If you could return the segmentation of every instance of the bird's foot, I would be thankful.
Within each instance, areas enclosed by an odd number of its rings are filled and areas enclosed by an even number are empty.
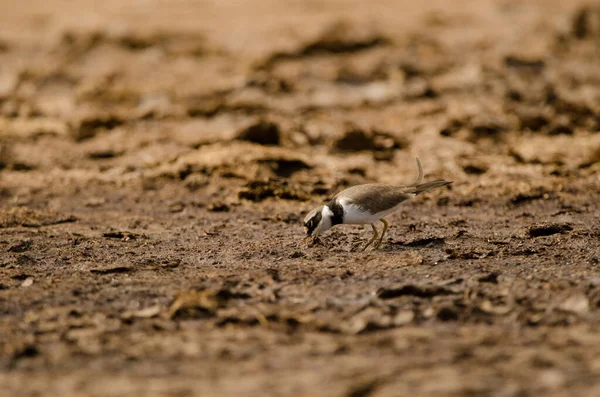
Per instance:
[[[308,237],[304,238],[304,242],[310,247],[320,244],[321,244],[321,240],[317,237],[307,236]]]

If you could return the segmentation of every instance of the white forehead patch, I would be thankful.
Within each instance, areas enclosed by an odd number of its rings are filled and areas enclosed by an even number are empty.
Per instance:
[[[322,208],[323,207],[319,207],[312,209],[305,217],[304,219],[304,223],[308,222],[316,213],[321,212]]]

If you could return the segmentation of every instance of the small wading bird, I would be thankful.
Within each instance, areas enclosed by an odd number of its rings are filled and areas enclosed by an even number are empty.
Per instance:
[[[412,184],[405,186],[397,186],[385,184],[365,184],[354,186],[340,192],[326,204],[310,211],[303,221],[307,232],[307,239],[311,238],[314,244],[319,234],[338,224],[370,224],[374,232],[373,236],[362,249],[363,251],[379,238],[373,249],[380,247],[389,225],[384,217],[398,210],[401,204],[406,200],[432,189],[448,185],[453,182],[440,179],[431,182],[421,183],[423,178],[423,170],[420,162],[417,157],[418,176]],[[378,220],[384,224],[380,238],[375,225]]]

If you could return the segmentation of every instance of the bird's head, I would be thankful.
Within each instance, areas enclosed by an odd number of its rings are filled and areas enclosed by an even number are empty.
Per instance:
[[[333,215],[332,211],[326,206],[320,206],[315,208],[308,213],[304,219],[304,226],[306,230],[307,236],[316,239],[319,234],[327,230],[332,227],[332,221],[331,219]]]

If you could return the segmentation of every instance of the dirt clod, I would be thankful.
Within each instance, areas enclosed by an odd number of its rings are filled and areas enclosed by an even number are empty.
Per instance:
[[[127,266],[113,265],[109,265],[111,266],[98,267],[90,269],[90,273],[100,274],[102,275],[109,274],[128,273],[134,270],[132,267]]]
[[[31,240],[23,240],[18,242],[17,242],[12,245],[8,248],[8,252],[14,252],[18,253],[27,251],[31,248],[32,244]]]
[[[451,306],[446,306],[439,309],[436,315],[439,320],[442,321],[446,322],[451,321],[456,321],[460,318],[460,314],[455,307]]]
[[[107,232],[103,233],[103,237],[107,238],[118,239],[122,240],[123,241],[127,241],[134,240],[140,237],[138,234],[126,231],[115,231],[113,232]]]
[[[241,293],[235,293],[226,289],[205,289],[203,290],[195,290],[182,292],[178,294],[172,303],[169,309],[169,316],[174,319],[185,320],[200,318],[206,318],[216,316],[217,310],[225,308],[230,300],[237,299],[247,299],[249,295]]]
[[[441,295],[450,295],[456,292],[442,286],[430,285],[418,285],[408,284],[394,288],[383,288],[377,292],[377,296],[381,299],[391,299],[403,296],[414,296],[424,298],[430,298]]]
[[[539,73],[544,69],[545,65],[544,60],[532,58],[528,58],[515,55],[510,55],[505,58],[505,64],[509,67],[513,68],[526,69],[535,72]]]
[[[576,38],[581,39],[585,39],[591,37],[600,37],[600,7],[583,7],[577,11],[573,19],[573,32]]]
[[[573,230],[572,226],[568,224],[552,223],[547,224],[541,224],[533,225],[528,228],[528,235],[531,237],[539,237],[548,236],[556,234],[561,234]]]
[[[27,344],[25,345],[20,347],[15,350],[12,356],[13,359],[16,360],[37,357],[40,353],[40,352],[37,346],[33,344]]]
[[[18,208],[0,209],[0,228],[6,228],[18,226],[30,227],[34,228],[44,226],[54,225],[62,223],[74,222],[78,219],[72,215],[64,215],[53,211],[39,210],[35,210],[23,207],[16,207]]]
[[[445,239],[440,237],[430,237],[426,238],[419,238],[402,244],[409,247],[434,246],[441,245],[445,244]]]
[[[73,128],[72,132],[73,138],[79,141],[94,137],[98,131],[105,130],[111,130],[123,124],[124,120],[119,116],[112,114],[96,114],[92,115],[86,116],[77,121]]]
[[[500,275],[500,273],[494,272],[493,272],[479,278],[478,280],[481,282],[497,284],[498,282],[498,278]]]
[[[257,123],[249,126],[241,131],[237,136],[237,139],[251,142],[263,145],[279,145],[281,140],[281,133],[278,125],[274,123],[261,120]]]
[[[281,179],[273,179],[272,178],[265,180],[256,180],[248,182],[242,190],[238,194],[239,198],[256,202],[262,201],[268,198],[274,198],[290,200],[307,200],[308,196],[298,188],[292,185],[288,181]]]
[[[353,126],[346,131],[340,138],[333,142],[332,149],[333,152],[349,152],[372,151],[376,155],[382,155],[378,152],[386,152],[407,147],[408,143],[389,134],[384,132],[375,130],[369,131]]]
[[[232,209],[231,208],[228,204],[221,202],[212,202],[207,208],[207,210],[213,212],[228,212]]]

